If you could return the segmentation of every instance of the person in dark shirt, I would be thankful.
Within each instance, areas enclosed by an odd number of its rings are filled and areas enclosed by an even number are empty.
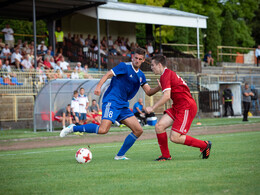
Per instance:
[[[214,60],[211,55],[213,53],[210,51],[206,54],[205,55],[203,61],[207,63],[208,63],[209,67],[210,65],[211,63],[213,67],[214,63]]]

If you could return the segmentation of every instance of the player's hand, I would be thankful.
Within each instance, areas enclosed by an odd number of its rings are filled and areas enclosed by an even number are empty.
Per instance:
[[[94,92],[95,95],[99,96],[101,94],[101,90],[100,87],[97,86]]]
[[[158,85],[161,89],[162,88],[161,85],[160,81],[159,80],[158,78],[157,80]]]
[[[146,107],[146,110],[149,115],[151,112],[153,112],[153,108],[151,107]]]

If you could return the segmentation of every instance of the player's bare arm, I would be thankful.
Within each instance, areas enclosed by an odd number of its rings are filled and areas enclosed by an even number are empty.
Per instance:
[[[171,94],[171,90],[166,90],[163,94],[163,95],[159,101],[155,103],[152,107],[146,107],[146,109],[148,113],[148,114],[152,112],[157,108],[161,106],[166,103],[166,102],[170,100]]]
[[[111,70],[109,71],[102,77],[97,85],[95,90],[94,93],[94,94],[99,96],[101,93],[101,88],[103,84],[108,80],[106,79],[112,78],[114,75],[112,71]]]
[[[147,84],[142,87],[145,92],[148,96],[151,96],[155,94],[159,91],[161,90],[161,86],[159,81],[157,78],[158,86],[154,88],[152,88]]]

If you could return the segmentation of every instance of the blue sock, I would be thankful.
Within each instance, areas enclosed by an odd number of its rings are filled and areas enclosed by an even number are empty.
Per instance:
[[[137,137],[132,133],[130,133],[126,138],[119,152],[118,152],[117,156],[121,156],[125,155],[126,152],[130,149],[137,139],[139,137]]]
[[[76,132],[83,132],[90,133],[94,133],[98,134],[99,126],[95,124],[84,124],[86,125],[75,126],[73,127],[73,131]]]

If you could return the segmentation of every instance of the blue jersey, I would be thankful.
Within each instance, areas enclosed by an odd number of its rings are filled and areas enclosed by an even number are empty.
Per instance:
[[[143,104],[142,106],[139,102],[136,102],[133,107],[133,113],[138,113],[138,110],[135,108],[138,107],[141,112],[143,108]]]
[[[140,70],[136,71],[133,66],[132,63],[127,63],[121,62],[121,63],[112,69],[114,76],[113,76],[109,87],[106,91],[103,98],[103,103],[112,102],[116,102],[117,107],[120,108],[125,107],[129,107],[129,103],[128,100],[132,99],[136,94],[141,86],[145,85],[147,83],[146,80],[144,73]]]

